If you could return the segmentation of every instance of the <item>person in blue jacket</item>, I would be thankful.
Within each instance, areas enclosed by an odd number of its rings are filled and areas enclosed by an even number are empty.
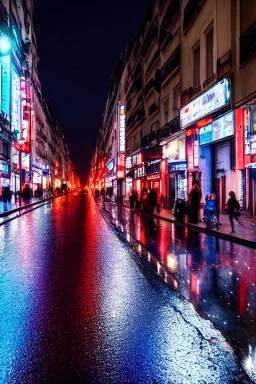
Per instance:
[[[206,205],[205,206],[205,221],[208,229],[209,228],[214,228],[214,217],[216,214],[216,202],[215,195],[212,193],[208,193],[205,198]]]

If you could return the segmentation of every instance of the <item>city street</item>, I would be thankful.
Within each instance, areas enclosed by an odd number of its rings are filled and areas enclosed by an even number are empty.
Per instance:
[[[127,208],[110,203],[105,206],[97,206],[92,196],[76,192],[56,198],[45,205],[0,226],[0,384],[79,383],[176,383],[180,384],[207,383],[256,383],[256,343],[255,339],[256,299],[255,249],[245,247],[159,219],[132,212]]]

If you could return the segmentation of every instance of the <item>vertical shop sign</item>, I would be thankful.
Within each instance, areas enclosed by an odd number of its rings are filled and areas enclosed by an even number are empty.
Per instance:
[[[125,152],[125,122],[126,118],[125,111],[125,105],[124,107],[123,105],[119,107],[119,152]]]
[[[1,58],[2,81],[1,105],[1,108],[3,112],[7,115],[7,119],[9,120],[10,114],[10,55],[6,55]]]
[[[239,169],[243,169],[244,167],[244,109],[242,108],[237,108],[235,112],[235,134],[236,152],[235,150],[236,156],[236,168]]]
[[[245,151],[245,155],[249,155],[250,153],[250,140],[249,123],[250,113],[249,108],[244,108],[244,135]]]
[[[12,92],[11,105],[11,131],[15,134],[17,139],[20,137],[20,79],[18,75],[14,69],[12,69],[12,83],[11,88]]]
[[[21,90],[22,108],[21,131],[21,136],[18,142],[13,141],[12,145],[17,149],[25,153],[30,153],[31,149],[31,99],[30,82],[29,78],[22,77],[21,80]]]
[[[199,139],[198,130],[195,134],[194,139],[194,167],[198,167],[199,165]]]
[[[188,171],[189,170],[194,168],[194,163],[193,159],[194,155],[193,147],[194,141],[193,135],[189,135],[191,136],[187,136],[187,158],[188,164],[187,162],[188,167]]]

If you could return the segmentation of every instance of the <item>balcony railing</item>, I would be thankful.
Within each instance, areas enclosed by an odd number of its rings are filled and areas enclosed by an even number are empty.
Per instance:
[[[247,61],[253,57],[256,53],[256,19],[251,26],[240,36],[240,65],[244,64]]]
[[[186,31],[190,26],[196,17],[199,13],[202,7],[205,0],[189,0],[189,1],[184,10],[183,25],[183,33],[187,32]]]
[[[142,88],[142,78],[140,77],[136,79],[133,84],[131,88],[130,93],[135,93],[139,92]]]
[[[171,1],[167,9],[160,28],[165,30],[174,22],[178,15],[180,10],[180,0],[171,0]]]
[[[155,102],[154,102],[150,105],[149,110],[149,115],[151,115],[159,109]]]
[[[146,85],[143,92],[144,96],[146,96],[154,86],[155,82],[155,80],[153,77]]]
[[[140,107],[142,108],[138,109],[128,118],[127,123],[127,127],[129,130],[129,127],[133,127],[135,124],[143,119],[144,119],[145,114],[144,107]]]
[[[150,145],[153,141],[154,140],[156,139],[156,131],[152,131],[152,132],[146,135],[141,138],[141,148],[145,148],[149,146],[150,146]]]
[[[166,124],[160,128],[157,132],[157,138],[159,142],[169,137],[180,130],[180,120],[179,116],[177,117]]]
[[[160,57],[160,49],[157,49],[157,50],[153,56],[148,66],[146,72],[146,76],[152,68],[157,59]]]
[[[161,69],[161,82],[163,82],[175,68],[179,66],[180,62],[180,45],[177,47],[169,58]]]
[[[157,36],[157,28],[153,25],[152,24],[148,31],[143,43],[142,48],[142,55],[145,57],[153,41]]]

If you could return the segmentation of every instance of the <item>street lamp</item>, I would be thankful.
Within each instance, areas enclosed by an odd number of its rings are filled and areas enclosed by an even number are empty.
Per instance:
[[[5,36],[1,36],[0,39],[0,53],[4,55],[9,53],[9,52],[11,48],[11,44],[9,38]]]

